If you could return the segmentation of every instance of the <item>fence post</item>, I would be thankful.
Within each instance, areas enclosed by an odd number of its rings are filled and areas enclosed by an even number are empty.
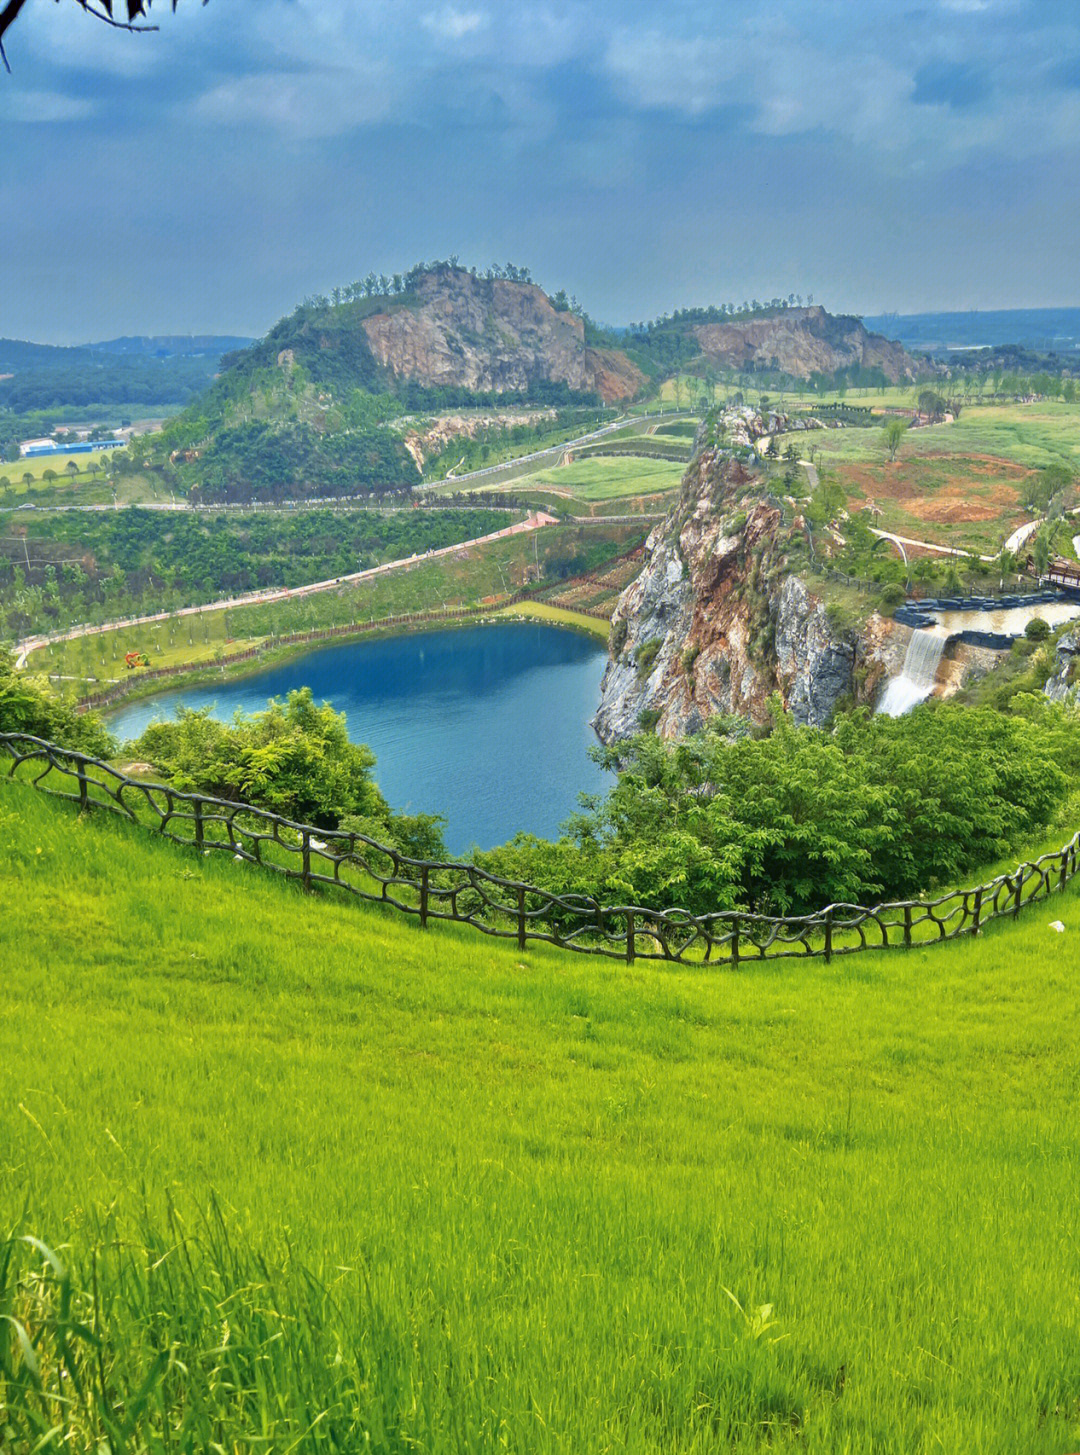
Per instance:
[[[79,786],[79,800],[80,810],[84,811],[88,811],[90,806],[88,792],[88,785],[86,775],[86,763],[80,762],[77,768],[77,774]]]
[[[421,871],[420,904],[420,922],[421,928],[427,928],[428,910],[429,872],[428,864],[423,864]]]
[[[1068,881],[1069,850],[1066,848],[1062,850],[1059,880],[1059,891],[1063,891]]]
[[[827,963],[831,962],[832,955],[833,951],[832,946],[832,906],[828,906],[824,912],[824,928],[825,932],[824,951],[824,957]]]
[[[202,848],[204,840],[204,828],[202,814],[202,802],[201,798],[196,797],[193,805],[194,825],[195,843],[197,847]]]
[[[740,915],[736,911],[732,924],[732,935],[730,945],[730,952],[732,965],[737,967],[740,959],[740,934],[741,920]]]
[[[973,933],[978,936],[981,932],[980,926],[983,891],[983,887],[980,885],[975,892],[974,898],[973,921]]]
[[[628,911],[626,918],[627,920],[627,941],[626,956],[628,964],[633,964],[635,960],[636,949],[635,942],[635,917],[632,911]]]
[[[1013,912],[1014,917],[1018,916],[1021,906],[1021,898],[1023,887],[1023,867],[1018,867],[1016,882],[1015,896]]]
[[[911,948],[912,942],[912,908],[910,903],[904,904],[904,918],[903,941],[905,948]]]
[[[525,886],[519,886],[517,890],[518,945],[520,950],[524,950],[526,946],[526,939]]]
[[[310,846],[310,836],[308,831],[305,827],[302,831],[302,881],[305,892],[310,892],[311,887]]]

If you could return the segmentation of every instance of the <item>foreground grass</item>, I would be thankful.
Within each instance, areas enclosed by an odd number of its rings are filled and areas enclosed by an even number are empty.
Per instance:
[[[55,1250],[67,1284],[37,1247],[15,1240],[0,1257],[0,1311],[25,1327],[36,1381],[12,1325],[0,1322],[0,1448],[91,1449],[110,1431],[114,1450],[651,1451],[1068,1451],[1080,1443],[1080,1317],[1076,1289],[1077,898],[1070,893],[969,945],[719,974],[634,967],[497,944],[454,930],[421,931],[376,911],[307,898],[243,865],[202,859],[98,815],[83,820],[25,788],[0,786],[0,956],[6,969],[0,1024],[0,1203],[7,1232],[39,1236]]]

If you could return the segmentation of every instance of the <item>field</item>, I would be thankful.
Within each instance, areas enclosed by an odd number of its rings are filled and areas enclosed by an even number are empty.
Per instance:
[[[1014,528],[1032,517],[1021,503],[1024,484],[1032,471],[1062,462],[1080,474],[1080,413],[1075,406],[1048,401],[1030,405],[970,405],[956,422],[911,430],[903,436],[896,461],[890,462],[878,427],[829,430],[795,437],[796,448],[803,454],[811,452],[818,465],[844,488],[854,509],[870,502],[882,512],[877,524],[912,538],[994,554]]]
[[[23,788],[0,787],[5,1003],[0,1023],[0,1197],[10,1234],[38,1236],[55,1251],[66,1285],[38,1247],[15,1241],[0,1287],[0,1314],[18,1319],[41,1370],[39,1390],[14,1332],[0,1346],[0,1445],[22,1450],[96,1447],[111,1418],[113,1449],[712,1452],[716,1450],[1066,1452],[1080,1443],[1080,1315],[1075,1294],[1077,990],[1071,941],[1080,933],[1080,905],[1072,892],[971,944],[727,973],[636,968],[493,943],[462,931],[420,931],[377,911],[306,898],[242,865],[203,859],[96,815],[84,820]],[[61,1373],[58,1324],[68,1329],[68,1372]]]
[[[554,495],[572,506],[578,503],[586,505],[661,494],[677,489],[686,468],[684,464],[630,456],[625,458],[599,457],[574,460],[571,464],[547,468],[525,477],[520,482],[519,489],[534,494]]]

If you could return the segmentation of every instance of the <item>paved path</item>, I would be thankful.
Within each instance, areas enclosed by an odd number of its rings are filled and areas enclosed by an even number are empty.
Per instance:
[[[906,537],[887,531],[870,527],[872,534],[895,544],[900,547],[906,561],[906,554],[902,548],[907,546],[916,547],[936,553],[962,558],[973,558],[977,553],[957,548],[952,548],[935,543]],[[998,556],[979,555],[976,558],[986,562],[996,561]]]
[[[1042,520],[1036,519],[1022,525],[1009,536],[1004,544],[1004,550],[1013,553],[1018,552],[1020,548],[1039,528]]]
[[[541,511],[535,511],[522,521],[496,532],[350,574],[292,588],[265,589],[169,612],[165,611],[98,624],[76,626],[65,631],[31,636],[16,644],[16,668],[24,668],[29,653],[51,643],[68,641],[125,627],[161,622],[171,619],[245,606],[300,598],[347,584],[354,584],[458,552],[471,547],[557,524],[557,518]]]

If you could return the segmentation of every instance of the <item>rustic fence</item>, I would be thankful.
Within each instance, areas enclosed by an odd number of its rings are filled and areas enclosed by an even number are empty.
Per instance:
[[[634,963],[635,959],[736,966],[740,961],[837,956],[867,949],[933,943],[979,932],[981,927],[1061,890],[1077,874],[1080,831],[1061,849],[978,886],[951,891],[935,899],[880,904],[870,908],[840,902],[806,916],[774,917],[735,909],[697,916],[677,908],[662,911],[635,905],[607,906],[587,895],[562,895],[488,873],[471,863],[418,860],[356,832],[317,829],[256,808],[133,778],[96,759],[25,734],[0,734],[0,758],[10,759],[8,775],[76,804],[84,811],[102,807],[204,853],[223,852],[299,881],[305,889],[337,889],[417,918],[423,928],[433,921],[459,922],[490,936],[515,940],[522,950],[530,940]]]

